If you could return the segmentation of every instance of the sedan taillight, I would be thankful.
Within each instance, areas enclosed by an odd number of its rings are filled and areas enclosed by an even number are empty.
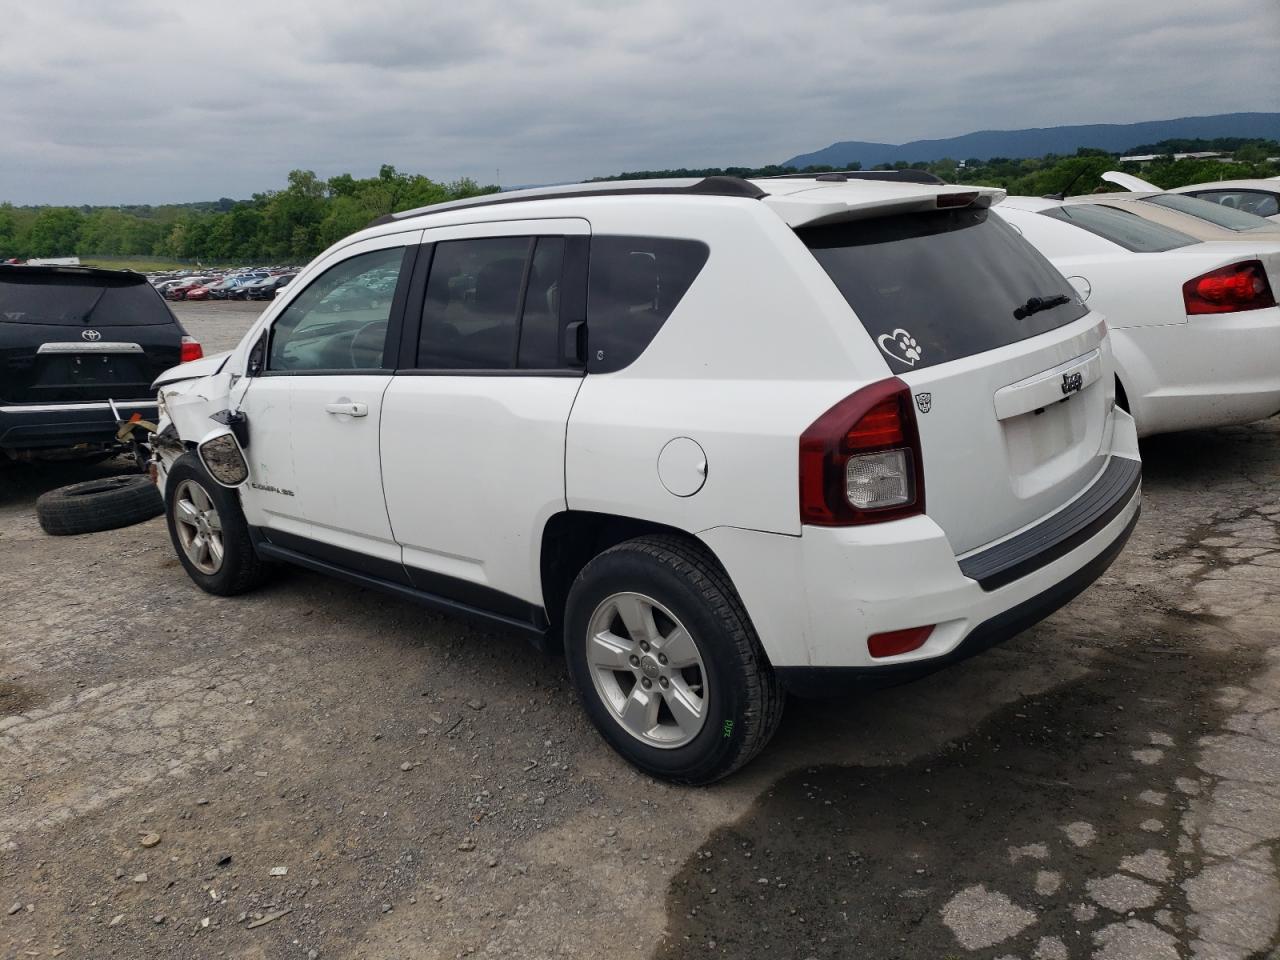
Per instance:
[[[896,377],[863,388],[831,407],[801,435],[799,447],[800,512],[802,524],[840,526],[880,522],[924,513],[924,481],[920,441],[909,388]]]
[[[1249,260],[1223,267],[1187,281],[1182,288],[1187,315],[1215,314],[1269,308],[1277,305],[1262,263],[1257,260]]]
[[[180,357],[180,363],[188,362],[200,359],[204,356],[201,344],[195,338],[188,335],[184,335],[181,340]]]

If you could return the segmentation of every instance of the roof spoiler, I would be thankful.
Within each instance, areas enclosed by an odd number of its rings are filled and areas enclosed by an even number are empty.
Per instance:
[[[919,169],[909,168],[898,170],[857,170],[833,171],[818,173],[797,173],[777,175],[762,179],[778,180],[785,179],[811,179],[823,182],[846,182],[850,180],[868,180],[935,185],[945,185],[945,181],[928,171]]]

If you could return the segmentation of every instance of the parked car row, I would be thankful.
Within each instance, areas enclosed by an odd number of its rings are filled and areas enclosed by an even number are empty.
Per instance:
[[[297,270],[293,268],[264,268],[227,274],[171,276],[158,274],[149,279],[167,300],[210,300],[227,299],[250,300],[269,300],[296,275]]]

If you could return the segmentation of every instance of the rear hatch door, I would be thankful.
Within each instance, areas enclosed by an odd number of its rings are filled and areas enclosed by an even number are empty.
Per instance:
[[[907,383],[913,393],[923,454],[926,512],[943,528],[957,555],[1004,537],[1056,510],[1084,491],[1105,465],[1114,381],[1103,317],[1087,310],[1068,281],[999,217],[972,207],[876,218],[797,230],[878,346],[890,371]]]
[[[101,401],[109,398],[134,400],[148,397],[154,377],[180,362],[182,329],[155,290],[142,277],[125,272],[7,267],[0,269],[0,402],[7,404],[51,404]]]

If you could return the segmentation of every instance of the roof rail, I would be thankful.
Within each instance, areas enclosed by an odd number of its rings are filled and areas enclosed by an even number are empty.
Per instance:
[[[812,179],[825,182],[845,182],[849,180],[869,180],[899,182],[933,185],[945,185],[946,181],[925,170],[910,168],[899,170],[854,170],[813,173],[798,173],[777,175],[762,179]]]
[[[483,207],[512,203],[568,198],[637,195],[679,195],[735,197],[758,199],[767,195],[762,189],[742,178],[726,176],[711,176],[692,182],[681,180],[654,180],[649,183],[633,182],[621,187],[609,187],[610,181],[600,181],[558,189],[515,191],[446,202],[381,216],[370,222],[370,227],[418,216],[455,209]]]

